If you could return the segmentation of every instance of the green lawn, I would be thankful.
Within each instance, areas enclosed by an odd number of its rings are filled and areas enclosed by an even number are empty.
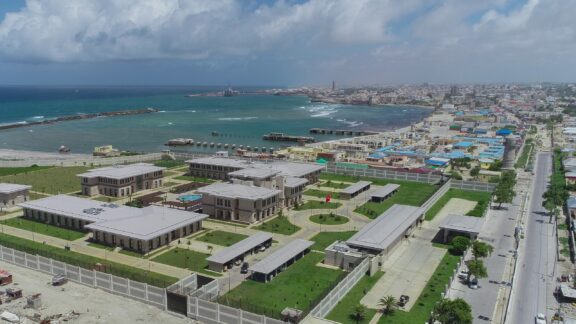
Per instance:
[[[64,228],[39,222],[38,222],[20,217],[16,217],[0,221],[4,225],[5,225],[25,230],[36,233],[55,237],[71,241],[79,239],[87,235],[87,233],[82,232]]]
[[[291,307],[306,311],[310,308],[345,275],[342,271],[315,266],[323,259],[323,254],[310,252],[266,284],[249,279],[220,298],[218,302],[241,308],[245,310],[278,318],[285,307]]]
[[[29,194],[30,200],[35,200],[45,198],[50,196],[48,195],[34,192],[30,192]]]
[[[561,254],[565,257],[570,257],[569,239],[566,237],[559,237],[558,239],[560,243],[561,246],[560,253]]]
[[[217,219],[208,218],[208,219],[203,220],[203,222],[208,222],[224,224],[232,226],[242,227],[246,227],[249,225],[230,221],[219,220]]]
[[[88,246],[97,248],[102,249],[109,251],[113,251],[115,248],[115,247],[102,244],[94,242],[90,242],[89,244],[88,242]]]
[[[301,229],[297,226],[291,223],[286,216],[278,216],[256,227],[255,229],[269,232],[282,234],[287,235],[291,235],[295,233]]]
[[[428,211],[426,214],[426,220],[432,220],[444,206],[448,203],[450,199],[454,198],[458,198],[478,202],[474,209],[466,214],[470,216],[482,217],[485,211],[489,204],[491,193],[487,192],[472,191],[457,189],[449,189]]]
[[[336,241],[343,241],[347,240],[354,235],[357,231],[348,231],[344,232],[320,232],[310,239],[312,241],[316,243],[310,249],[321,251],[324,251],[326,247],[327,247],[331,244]]]
[[[174,179],[187,181],[205,183],[213,183],[217,181],[209,178],[196,177],[184,175],[182,176],[180,176],[174,177]]]
[[[176,168],[185,165],[185,162],[182,160],[159,160],[152,163],[154,164],[154,165],[159,167],[172,168]]]
[[[167,187],[169,187],[180,184],[176,182],[166,182],[162,184],[164,185],[162,186]]]
[[[319,214],[309,217],[310,221],[316,223],[324,225],[339,225],[344,224],[349,222],[348,218],[340,215],[332,214]]]
[[[351,185],[351,183],[336,182],[332,181],[328,180],[330,181],[324,181],[319,183],[318,186],[321,187],[326,187],[339,189],[343,189]]]
[[[88,269],[93,269],[98,262],[106,267],[105,272],[121,277],[128,278],[136,281],[143,282],[159,287],[166,287],[178,281],[178,278],[152,272],[99,258],[72,251],[67,251],[63,248],[59,248],[25,239],[5,234],[0,234],[0,245],[26,252],[32,254],[36,254],[73,265],[79,266]]]
[[[335,199],[340,199],[340,194],[337,192],[332,192],[314,189],[308,189],[303,192],[304,195],[312,196],[320,198],[324,198],[328,195]]]
[[[126,249],[122,249],[118,252],[121,254],[122,254],[138,258],[148,258],[144,254],[134,251]]]
[[[191,271],[203,273],[211,275],[219,275],[215,273],[207,271],[208,263],[206,259],[210,255],[186,249],[179,248],[175,248],[152,259],[152,261],[170,265],[177,267],[191,270]]]
[[[450,278],[460,259],[460,257],[446,253],[441,262],[427,283],[427,284],[409,312],[398,310],[391,315],[386,315],[382,317],[378,323],[381,324],[387,323],[402,324],[425,323],[429,318],[430,314],[436,303],[441,300],[441,294],[444,290],[445,286],[450,280]],[[409,297],[413,298],[416,296],[411,296]],[[398,298],[400,296],[394,296]]]
[[[31,185],[33,191],[51,194],[66,193],[78,192],[81,190],[80,179],[76,175],[84,172],[89,169],[86,167],[53,167],[32,172],[0,177],[0,182],[14,183]]]
[[[346,295],[333,309],[326,317],[326,319],[342,323],[348,323],[355,322],[350,316],[355,306],[358,305],[365,294],[364,291],[368,292],[376,283],[380,279],[384,273],[379,271],[371,277],[366,275],[361,279],[358,282]],[[359,324],[365,324],[369,323],[373,316],[374,316],[378,310],[367,308],[365,319],[359,322]]]
[[[195,240],[217,245],[224,246],[228,247],[248,237],[247,235],[240,234],[217,230],[206,233],[199,237],[194,238]]]
[[[532,143],[532,139],[527,139],[524,146],[521,154],[517,160],[515,164],[516,169],[517,168],[523,168],[525,167],[527,162],[534,147],[534,144]]]
[[[32,172],[51,168],[53,167],[47,166],[32,166],[30,167],[14,167],[0,168],[0,177],[6,176],[9,175],[13,175]]]
[[[327,203],[323,201],[311,200],[310,200],[300,205],[294,210],[298,210],[319,209],[335,209],[341,206],[342,206],[342,204],[337,202],[329,202]]]

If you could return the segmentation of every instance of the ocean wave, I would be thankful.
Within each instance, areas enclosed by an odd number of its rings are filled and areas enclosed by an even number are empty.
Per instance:
[[[337,121],[345,124],[349,126],[350,127],[355,127],[365,124],[361,121],[351,121],[344,119],[337,119]]]
[[[161,111],[157,111],[160,113],[166,113],[166,110],[159,110]]]
[[[322,111],[318,113],[310,115],[310,117],[316,118],[319,117],[325,117],[337,112],[336,110],[329,110],[325,111]]]
[[[252,117],[226,117],[218,118],[218,120],[223,121],[232,121],[249,120],[256,119],[259,117],[254,117],[250,116]]]
[[[31,119],[43,119],[46,117],[44,116],[35,116],[31,117]]]

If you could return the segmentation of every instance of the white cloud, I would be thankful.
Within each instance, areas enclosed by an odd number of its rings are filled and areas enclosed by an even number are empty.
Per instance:
[[[389,39],[386,24],[415,8],[419,0],[409,0],[398,3],[392,0],[361,0],[349,1],[313,0],[300,4],[279,1],[271,5],[261,5],[251,11],[241,0],[94,0],[28,0],[25,9],[16,13],[10,13],[0,25],[0,51],[6,59],[26,61],[97,61],[169,58],[202,59],[210,57],[244,55],[255,52],[271,50],[277,47],[355,44],[383,42]]]

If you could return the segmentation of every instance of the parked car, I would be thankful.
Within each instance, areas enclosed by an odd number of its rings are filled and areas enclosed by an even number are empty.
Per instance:
[[[64,274],[56,274],[52,279],[52,285],[55,286],[60,286],[66,283],[68,280],[65,276]]]
[[[242,260],[241,259],[237,259],[234,263],[234,265],[239,266],[242,264]]]
[[[544,314],[540,313],[538,313],[535,317],[535,323],[538,324],[545,324],[547,323],[546,316]]]
[[[249,263],[248,262],[244,262],[241,267],[240,273],[244,274],[248,273],[249,265]]]
[[[266,250],[266,246],[262,245],[260,247],[259,245],[258,252],[264,252]]]
[[[479,287],[478,283],[478,279],[477,278],[474,278],[470,279],[470,280],[468,284],[469,288],[474,289],[478,289]]]
[[[409,300],[409,296],[407,295],[401,295],[397,303],[397,304],[399,307],[403,307],[407,304]]]

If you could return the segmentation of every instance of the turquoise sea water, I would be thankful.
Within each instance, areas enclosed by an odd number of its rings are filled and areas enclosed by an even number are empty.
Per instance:
[[[406,126],[418,121],[431,113],[428,109],[400,106],[379,107],[310,103],[307,97],[287,97],[263,95],[244,95],[233,97],[185,97],[186,94],[201,92],[208,89],[173,87],[151,88],[27,88],[5,87],[0,89],[0,124],[37,120],[73,114],[152,107],[162,111],[158,113],[121,117],[106,117],[0,131],[0,148],[46,151],[56,151],[60,145],[67,145],[74,153],[90,153],[95,146],[111,144],[122,150],[143,151],[158,151],[166,148],[163,144],[170,139],[182,137],[201,141],[278,148],[282,145],[294,144],[265,141],[261,139],[262,135],[272,132],[309,136],[309,128],[321,128],[367,130],[385,130]],[[177,148],[180,150],[197,151],[210,150],[194,146]],[[339,136],[315,136],[318,141],[332,139]],[[211,136],[212,132],[218,132],[222,136]]]

